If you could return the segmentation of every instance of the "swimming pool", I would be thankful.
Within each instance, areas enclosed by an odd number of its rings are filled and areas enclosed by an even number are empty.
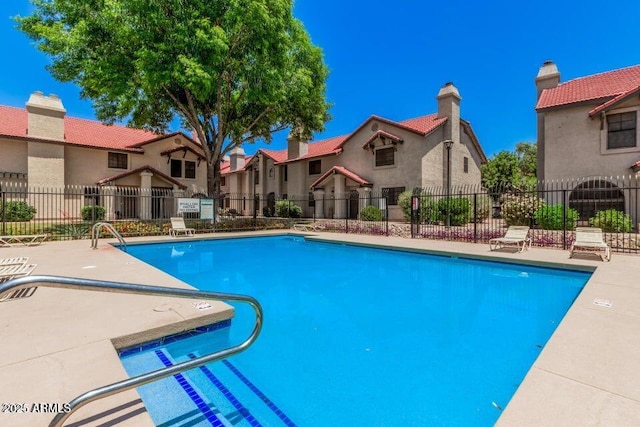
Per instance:
[[[493,425],[526,373],[591,274],[587,273],[308,241],[301,237],[284,236],[216,240],[128,246],[128,253],[200,289],[253,295],[263,304],[265,316],[262,334],[249,350],[224,362],[218,362],[138,389],[156,425],[225,425],[228,419],[232,425],[368,426],[397,425]],[[123,355],[122,361],[130,376],[176,363],[245,339],[254,322],[251,309],[238,304],[234,321],[213,331],[142,352]]]

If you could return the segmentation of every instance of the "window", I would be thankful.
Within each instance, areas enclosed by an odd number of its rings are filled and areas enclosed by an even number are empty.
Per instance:
[[[182,177],[182,161],[173,159],[171,161],[171,177],[178,177],[178,178]]]
[[[463,171],[464,173],[468,173],[469,171],[469,161],[468,157],[464,157],[463,160]]]
[[[128,158],[127,154],[110,152],[108,154],[108,168],[121,169],[128,169]]]
[[[221,177],[220,186],[223,187],[221,186],[226,186],[226,177],[224,176]]]
[[[315,207],[315,201],[313,192],[309,192],[308,195],[308,207]]]
[[[382,188],[382,195],[387,197],[388,203],[388,205],[397,205],[398,203],[398,197],[401,193],[405,191],[405,187],[392,187],[388,188]]]
[[[268,175],[269,179],[273,179],[275,175],[275,171],[273,166],[271,167],[270,167],[268,171]]]
[[[288,178],[288,165],[284,165],[284,182],[287,182]]]
[[[394,159],[395,147],[385,148],[379,149],[375,151],[375,167],[386,166],[390,166],[394,165]]]
[[[84,187],[84,206],[98,206],[100,203],[100,191],[99,187]]]
[[[255,169],[257,170],[254,170],[254,185],[259,185],[259,170]]]
[[[609,149],[628,148],[636,146],[636,111],[626,113],[607,115],[607,127],[608,131],[607,140],[607,148]]]
[[[321,160],[314,160],[309,162],[309,167],[308,165],[309,171],[309,175],[316,175],[321,173]]]
[[[192,161],[185,161],[184,163],[185,171],[185,178],[194,179],[196,178],[196,163]]]

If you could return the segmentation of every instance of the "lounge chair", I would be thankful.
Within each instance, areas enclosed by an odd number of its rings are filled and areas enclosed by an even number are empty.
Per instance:
[[[308,232],[312,231],[312,232],[325,230],[324,229],[324,225],[319,223],[297,223],[293,225],[293,229],[296,231],[303,231]]]
[[[529,249],[531,245],[531,240],[528,236],[529,228],[528,226],[510,226],[503,237],[495,238],[489,240],[490,248],[491,251],[496,250],[508,245],[517,245],[519,252],[523,252],[525,249]]]
[[[184,221],[183,217],[171,217],[171,229],[169,230],[169,234],[174,237],[177,237],[181,233],[187,236],[194,236],[195,232],[195,228],[187,228]]]
[[[28,259],[28,257],[16,257],[12,258],[0,258],[0,267],[14,265],[23,265],[27,263]]]
[[[581,252],[592,252],[597,251],[603,261],[610,261],[611,257],[611,251],[609,245],[604,242],[603,234],[601,228],[589,227],[577,227],[575,240],[571,246],[570,251],[570,259],[576,251]],[[604,255],[601,251],[604,251]]]
[[[12,279],[29,275],[34,270],[37,265],[35,264],[21,264],[23,265],[14,264],[0,267],[0,283],[2,283]],[[29,287],[10,291],[6,294],[0,295],[0,302],[22,298],[26,298],[32,296],[38,288],[36,287]]]
[[[48,234],[35,234],[31,235],[18,235],[0,236],[0,246],[13,246],[13,244],[19,243],[28,246],[34,246],[39,245],[48,238]]]

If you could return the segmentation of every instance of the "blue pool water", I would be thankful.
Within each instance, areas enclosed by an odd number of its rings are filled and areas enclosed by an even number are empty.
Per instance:
[[[217,362],[138,389],[156,425],[322,426],[489,426],[493,424],[589,277],[589,273],[523,266],[309,241],[299,237],[282,236],[128,246],[128,253],[202,290],[247,294],[256,297],[265,308],[264,328],[258,340],[249,350],[224,362]],[[131,376],[186,360],[244,340],[253,326],[253,311],[240,303],[230,326],[122,357],[123,365]]]

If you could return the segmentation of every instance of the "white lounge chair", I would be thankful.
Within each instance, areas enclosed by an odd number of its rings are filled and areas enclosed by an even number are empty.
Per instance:
[[[28,257],[16,257],[12,258],[0,258],[0,267],[14,265],[23,265],[27,263],[28,259]]]
[[[296,231],[312,232],[317,231],[323,231],[325,228],[323,224],[319,223],[295,223],[297,224],[293,224],[293,229]]]
[[[39,245],[43,242],[48,238],[48,234],[34,234],[32,235],[18,235],[0,236],[0,246],[11,246],[18,243],[22,244],[26,246],[32,246]]]
[[[528,236],[529,228],[528,226],[510,226],[503,237],[495,238],[489,240],[490,248],[491,251],[496,250],[508,245],[514,245],[518,247],[519,252],[523,252],[525,249],[529,249],[531,245],[531,240]]]
[[[570,259],[576,251],[581,252],[592,252],[597,251],[603,261],[610,261],[611,257],[611,251],[609,245],[604,242],[603,234],[601,228],[589,227],[577,227],[575,240],[571,246],[570,251]],[[600,252],[604,250],[604,254]]]
[[[169,234],[174,237],[177,237],[181,233],[187,236],[194,236],[195,232],[195,228],[187,228],[184,221],[183,217],[171,217],[171,229],[169,230]]]
[[[0,267],[0,283],[16,278],[29,275],[34,270],[37,265],[35,264],[21,264],[23,265],[14,264]],[[30,287],[11,291],[3,295],[0,295],[0,302],[28,297],[34,294],[37,288],[38,287]]]

